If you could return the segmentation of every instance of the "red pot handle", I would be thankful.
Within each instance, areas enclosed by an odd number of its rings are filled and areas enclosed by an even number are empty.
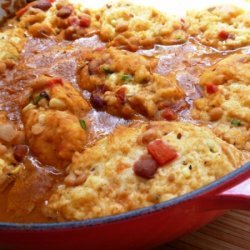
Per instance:
[[[206,196],[201,197],[200,203],[201,207],[201,210],[218,210],[237,209],[250,210],[250,163],[248,163],[247,171],[242,174],[235,177],[230,183],[225,186],[213,191],[213,192]]]
[[[215,196],[215,202],[217,202],[216,207],[217,207],[221,209],[239,209],[250,210],[250,178],[247,178],[247,179],[235,186],[229,189],[222,192]]]

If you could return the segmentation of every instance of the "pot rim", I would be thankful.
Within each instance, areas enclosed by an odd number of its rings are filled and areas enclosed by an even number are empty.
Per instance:
[[[223,185],[241,175],[250,171],[250,162],[247,163],[232,172],[217,180],[205,186],[193,191],[178,197],[157,204],[123,213],[115,215],[83,220],[77,221],[60,222],[44,223],[20,223],[4,222],[0,222],[0,230],[5,230],[34,231],[58,230],[71,229],[75,229],[79,228],[90,227],[112,223],[132,219],[140,216],[152,214],[153,213],[179,204],[198,197],[204,194],[219,188]]]

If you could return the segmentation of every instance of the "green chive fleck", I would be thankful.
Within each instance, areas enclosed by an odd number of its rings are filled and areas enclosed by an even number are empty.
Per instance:
[[[109,68],[106,66],[105,67],[104,65],[103,70],[106,74],[111,74],[115,72],[113,71]]]
[[[48,102],[50,99],[50,98],[47,92],[46,91],[42,91],[41,93],[40,91],[40,94],[34,98],[33,102],[36,106],[42,98],[45,98]]]
[[[39,95],[35,97],[33,101],[33,102],[36,106],[43,97]]]
[[[182,40],[182,36],[181,35],[177,35],[176,38],[178,40]]]
[[[131,81],[133,78],[130,74],[123,74],[121,78],[122,81],[127,82]]]
[[[240,120],[236,119],[234,119],[231,121],[231,125],[236,126],[237,127],[242,125]]]
[[[80,120],[80,124],[83,129],[86,130],[87,130],[87,126],[85,121],[84,120]]]

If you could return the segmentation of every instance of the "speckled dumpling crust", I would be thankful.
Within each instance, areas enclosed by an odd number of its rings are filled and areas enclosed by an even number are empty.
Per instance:
[[[9,28],[4,28],[0,30],[0,61],[9,59],[16,60],[18,59],[21,52],[25,43],[26,39],[24,36],[24,30],[16,27],[12,27],[11,23]]]
[[[194,119],[211,122],[211,127],[216,135],[240,149],[250,151],[250,77],[249,73],[250,67],[250,55],[240,55],[231,55],[206,70],[200,77],[200,85],[204,88],[203,97],[194,102],[194,107],[192,111],[192,115]]]
[[[109,45],[128,49],[134,51],[142,47],[147,48],[152,47],[156,44],[162,44],[164,45],[184,43],[187,39],[187,34],[185,30],[185,21],[173,16],[169,16],[151,7],[148,7],[135,5],[125,1],[125,2],[112,3],[103,8],[100,20],[101,23],[100,34],[101,39],[109,43]]]
[[[187,30],[189,34],[198,38],[200,42],[206,45],[214,47],[220,50],[229,50],[234,49],[248,45],[250,45],[250,12],[245,11],[242,9],[235,6],[227,5],[223,5],[219,6],[213,7],[203,10],[199,10],[191,11],[187,13],[187,21],[189,26]]]
[[[131,127],[117,127],[114,133],[100,140],[93,146],[87,149],[82,153],[75,153],[72,163],[68,168],[68,175],[65,179],[65,183],[57,188],[49,199],[48,204],[44,209],[46,215],[62,220],[78,220],[116,214],[151,205],[173,198],[197,189],[221,177],[237,168],[246,160],[241,152],[234,147],[218,138],[207,128],[179,122],[152,122],[137,124]],[[175,157],[155,170],[154,175],[147,179],[135,174],[135,165],[144,156],[151,155],[149,146],[156,141],[160,142],[176,153]],[[159,156],[152,154],[152,157],[158,160]]]
[[[42,163],[53,165],[59,167],[65,167],[71,160],[72,155],[76,151],[82,151],[87,141],[87,132],[81,125],[81,121],[90,108],[86,100],[67,82],[65,82],[61,79],[58,79],[42,76],[34,82],[33,87],[34,91],[32,97],[32,102],[27,105],[22,111],[24,126],[27,140],[32,151]]]
[[[92,92],[91,102],[95,108],[103,108],[110,113],[127,118],[131,118],[137,114],[141,114],[148,117],[154,117],[162,102],[168,102],[169,107],[184,97],[184,91],[179,87],[174,75],[163,76],[153,72],[157,62],[156,60],[150,60],[145,57],[128,51],[124,51],[113,48],[104,49],[89,53],[84,52],[80,60],[79,73],[79,83],[80,87],[91,92]]]
[[[228,86],[219,86],[217,93],[213,94],[206,94],[203,98],[196,100],[192,114],[194,119],[207,121],[211,122],[211,126],[214,132],[220,137],[240,149],[244,149],[250,151],[250,131],[249,127],[250,123],[250,86],[240,85],[236,84],[232,84]]]
[[[7,70],[12,69],[19,59],[22,50],[26,41],[25,32],[24,30],[16,26],[16,22],[15,24],[11,19],[6,26],[0,28],[0,75],[4,75]]]

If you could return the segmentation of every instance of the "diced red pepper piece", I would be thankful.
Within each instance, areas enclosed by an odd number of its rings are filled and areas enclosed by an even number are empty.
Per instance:
[[[28,10],[30,6],[30,4],[26,6],[17,11],[16,14],[17,17],[20,17],[25,14]]]
[[[218,86],[212,83],[210,83],[206,85],[206,90],[208,94],[213,94],[217,92],[218,90]]]
[[[159,165],[160,166],[162,166],[170,162],[176,158],[177,158],[178,155],[176,151],[161,140],[159,139],[158,139],[149,143],[147,148],[152,157],[154,158]]]
[[[169,108],[165,108],[162,112],[161,115],[163,118],[169,121],[172,121],[177,119],[177,115],[173,110]]]
[[[50,80],[49,80],[46,86],[46,87],[50,88],[53,87],[53,86],[58,84],[63,85],[63,80],[60,78],[54,78]]]
[[[218,34],[219,39],[222,40],[227,40],[229,37],[229,33],[227,31],[223,30],[221,30]]]
[[[83,28],[89,27],[91,23],[91,19],[89,15],[85,14],[83,15],[82,15],[80,19],[79,26]]]

